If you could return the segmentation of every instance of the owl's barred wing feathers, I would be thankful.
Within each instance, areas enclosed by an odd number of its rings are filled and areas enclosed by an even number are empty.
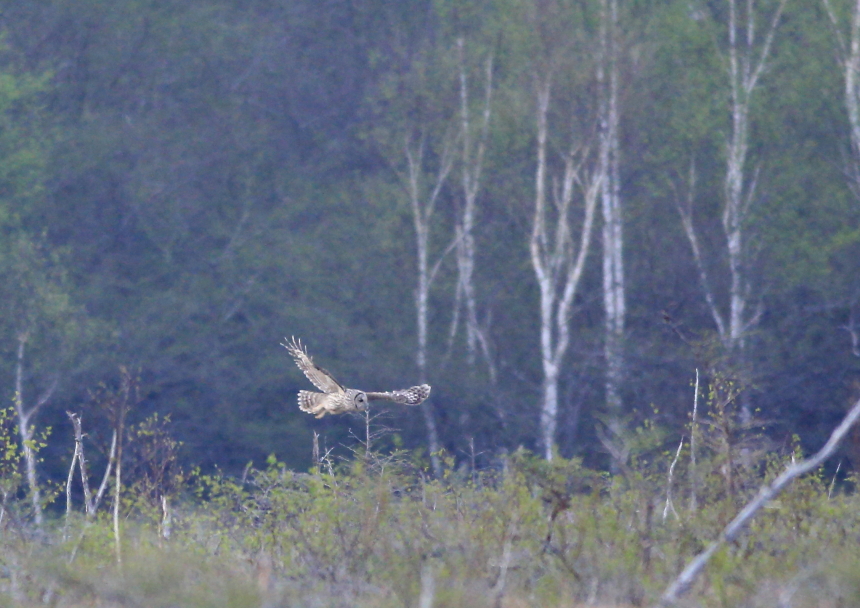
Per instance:
[[[424,401],[429,397],[431,389],[430,385],[423,384],[418,386],[414,386],[407,389],[383,392],[366,392],[367,396],[370,401],[377,400],[384,400],[412,406],[418,405]]]
[[[382,400],[411,406],[418,405],[429,397],[431,386],[424,384],[401,390],[382,392],[368,392],[344,387],[328,372],[315,364],[300,341],[293,337],[289,341],[285,340],[282,344],[288,351],[304,374],[321,392],[301,390],[298,394],[298,404],[300,410],[321,418],[327,414],[339,414],[347,412],[366,411],[369,400]]]
[[[320,390],[326,393],[342,392],[345,389],[335,379],[330,373],[315,364],[299,340],[292,337],[290,343],[286,341],[280,345],[285,347],[294,359],[297,365],[311,382]]]

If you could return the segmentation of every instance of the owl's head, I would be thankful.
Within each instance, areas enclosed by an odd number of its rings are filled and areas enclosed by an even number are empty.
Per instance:
[[[362,391],[352,389],[350,390],[352,401],[352,405],[355,410],[362,411],[367,410],[368,406],[368,399],[366,393]]]

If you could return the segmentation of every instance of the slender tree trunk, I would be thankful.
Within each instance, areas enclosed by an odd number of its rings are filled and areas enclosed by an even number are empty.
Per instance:
[[[422,385],[427,382],[427,343],[429,282],[428,257],[428,228],[425,223],[419,222],[416,214],[416,236],[418,267],[418,285],[416,291],[417,339],[416,364],[418,369],[419,381]],[[429,402],[425,401],[420,405],[424,418],[428,436],[428,448],[430,455],[432,468],[437,476],[441,473],[441,464],[437,455],[440,449],[440,445],[437,428],[433,411]]]
[[[122,481],[122,460],[123,434],[120,430],[117,434],[117,456],[114,483],[113,510],[113,529],[115,540],[115,556],[118,564],[122,564],[122,557],[121,538],[119,520],[119,514],[121,503]],[[121,415],[123,422],[119,422],[119,428],[121,429],[124,421],[124,411]]]
[[[844,86],[844,100],[849,122],[851,155],[849,171],[851,178],[849,184],[856,198],[860,200],[860,92],[858,80],[860,76],[860,0],[855,0],[849,20],[848,35],[847,42],[844,36],[842,25],[829,0],[822,0],[830,19],[836,41],[837,56],[843,72]]]
[[[598,79],[601,91],[601,117],[600,169],[603,175],[601,192],[603,223],[602,237],[603,243],[603,299],[605,319],[604,336],[604,353],[606,361],[606,376],[605,380],[606,402],[613,429],[617,434],[619,421],[623,413],[623,405],[621,393],[624,375],[624,329],[626,312],[623,258],[623,230],[619,172],[619,117],[617,47],[618,13],[617,0],[601,0],[601,60],[598,65]]]
[[[756,58],[755,2],[747,0],[744,22],[741,26],[735,0],[728,0],[729,8],[728,38],[729,42],[729,67],[731,115],[731,132],[727,147],[727,162],[725,184],[725,203],[722,220],[727,246],[730,278],[728,335],[723,337],[724,344],[740,370],[742,384],[749,385],[749,372],[747,368],[746,335],[749,328],[757,322],[758,315],[749,313],[749,300],[751,296],[751,278],[745,265],[748,254],[745,244],[744,223],[756,193],[758,169],[748,178],[745,171],[749,144],[749,105],[760,75],[766,64],[775,31],[786,1],[781,0]],[[752,417],[749,393],[744,391],[741,401],[741,418],[747,424]]]
[[[557,423],[559,391],[558,387],[561,364],[569,346],[571,307],[580,282],[592,235],[597,198],[601,185],[600,169],[584,177],[583,165],[588,159],[587,148],[580,153],[574,145],[564,159],[564,172],[561,180],[561,188],[554,193],[553,205],[548,204],[546,186],[548,175],[547,161],[548,115],[552,87],[551,76],[538,84],[536,113],[537,121],[537,161],[535,183],[535,207],[530,247],[530,256],[540,292],[540,347],[543,376],[540,406],[540,436],[545,457],[550,461],[553,456]],[[570,211],[576,187],[581,188],[584,210],[583,221],[577,245],[572,234]],[[550,209],[556,209],[553,218]]]
[[[456,307],[461,302],[465,309],[465,318],[467,361],[470,366],[474,366],[479,346],[485,360],[491,382],[495,385],[496,369],[490,351],[488,337],[478,321],[477,304],[474,282],[476,248],[473,230],[475,221],[477,197],[480,189],[480,182],[491,114],[493,63],[492,54],[487,58],[484,73],[484,103],[477,137],[472,123],[469,99],[469,91],[464,37],[457,39],[459,70],[461,164],[463,203],[456,225],[458,280]]]
[[[122,487],[122,468],[124,429],[125,420],[130,404],[133,379],[125,368],[121,368],[122,375],[120,397],[116,404],[116,409],[114,413],[115,423],[114,435],[116,439],[116,454],[114,480],[113,513],[113,529],[115,540],[115,555],[117,564],[122,565],[122,554],[121,535],[119,519],[119,512],[121,507]]]
[[[848,111],[849,121],[851,132],[851,141],[856,165],[860,167],[860,91],[858,91],[858,73],[860,73],[860,0],[855,0],[851,18],[850,51],[844,63],[846,107]],[[855,175],[860,179],[860,172]]]
[[[750,376],[747,360],[747,332],[758,320],[761,311],[750,305],[753,296],[747,260],[748,256],[746,218],[756,195],[758,168],[750,175],[747,169],[749,138],[749,112],[751,99],[767,62],[774,37],[786,0],[780,0],[762,40],[756,28],[754,0],[747,0],[743,16],[738,13],[737,0],[728,0],[728,69],[730,102],[730,132],[726,147],[726,171],[724,181],[722,223],[729,269],[728,312],[724,313],[717,304],[717,298],[711,288],[692,217],[692,207],[695,178],[695,165],[691,161],[687,199],[687,203],[682,202],[682,196],[678,195],[678,207],[684,229],[692,247],[705,297],[716,325],[724,349],[736,366],[742,385],[749,386]],[[747,424],[753,417],[748,391],[741,396],[741,419]]]
[[[546,459],[552,460],[557,421],[558,401],[558,373],[554,370],[556,363],[553,335],[553,309],[557,297],[548,266],[545,262],[541,250],[546,248],[546,171],[547,117],[550,99],[551,84],[549,77],[538,92],[537,103],[537,162],[535,184],[535,216],[531,244],[531,257],[539,285],[541,322],[540,343],[543,377],[541,401],[540,424],[541,441]]]
[[[860,76],[860,0],[855,0],[849,17],[847,42],[844,35],[842,23],[828,0],[822,0],[830,20],[836,43],[835,48],[838,60],[843,73],[844,87],[844,101],[847,113],[850,137],[850,156],[847,162],[846,172],[848,176],[848,185],[856,200],[860,201],[860,89],[858,89],[858,76]],[[854,303],[852,302],[848,323],[843,327],[850,335],[852,353],[860,358],[860,334],[858,334],[854,311]]]
[[[429,264],[429,243],[430,221],[440,194],[450,172],[453,162],[452,142],[446,139],[433,187],[429,193],[423,194],[421,187],[421,178],[424,173],[424,136],[415,144],[408,137],[405,142],[404,151],[407,162],[407,175],[406,179],[416,238],[417,261],[416,314],[417,340],[416,361],[420,383],[427,383],[428,359],[428,316],[429,290],[445,254],[441,254],[432,269]],[[441,474],[441,463],[437,454],[441,446],[431,402],[428,400],[421,404],[426,427],[432,468],[437,476]]]
[[[27,480],[34,511],[34,518],[37,526],[41,526],[43,519],[40,491],[37,478],[36,461],[36,453],[33,446],[33,430],[29,420],[35,412],[36,408],[25,411],[23,395],[23,385],[25,346],[29,336],[25,333],[20,333],[17,338],[18,342],[15,383],[15,395],[14,400],[18,422],[19,432],[22,444]]]

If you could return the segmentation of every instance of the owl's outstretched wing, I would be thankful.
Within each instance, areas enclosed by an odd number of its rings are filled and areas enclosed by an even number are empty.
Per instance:
[[[343,392],[344,388],[334,378],[330,373],[315,364],[300,341],[293,337],[290,342],[285,342],[281,344],[286,348],[294,359],[297,365],[305,375],[317,388],[325,393]]]
[[[429,397],[431,389],[430,385],[424,384],[418,386],[414,386],[407,389],[383,392],[366,392],[368,400],[383,400],[412,406],[418,405],[424,401]]]

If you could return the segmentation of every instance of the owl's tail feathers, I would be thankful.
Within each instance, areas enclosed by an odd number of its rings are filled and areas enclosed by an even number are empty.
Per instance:
[[[314,414],[317,418],[321,418],[327,413],[324,407],[324,398],[327,396],[323,393],[301,390],[298,394],[298,401],[299,409],[307,413]]]

